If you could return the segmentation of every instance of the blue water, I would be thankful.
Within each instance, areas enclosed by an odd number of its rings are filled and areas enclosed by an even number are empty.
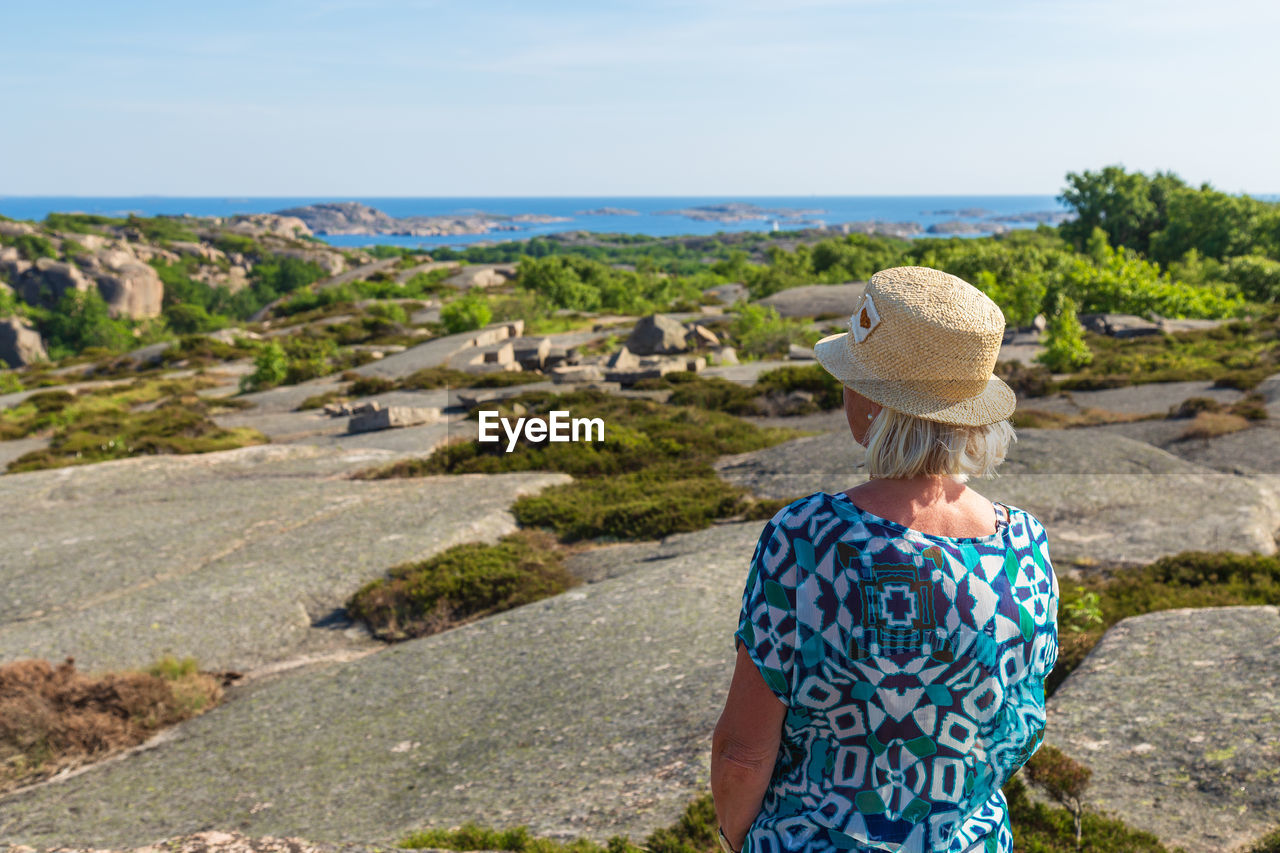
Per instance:
[[[994,196],[606,197],[335,198],[331,197],[262,197],[240,198],[184,197],[25,197],[0,195],[0,214],[22,220],[42,220],[49,212],[75,212],[116,216],[132,213],[145,216],[161,215],[226,216],[242,213],[269,213],[293,207],[332,201],[359,201],[397,218],[414,215],[451,215],[480,212],[499,214],[543,214],[568,217],[568,222],[522,225],[519,230],[473,235],[430,237],[343,235],[324,235],[325,241],[340,246],[393,245],[413,247],[456,246],[527,238],[562,231],[643,234],[652,236],[709,235],[721,232],[773,230],[773,219],[725,223],[700,221],[677,215],[658,215],[661,211],[732,202],[750,203],[765,208],[785,208],[817,212],[799,217],[806,223],[832,225],[856,221],[916,222],[924,226],[956,219],[988,223],[988,217],[1064,209],[1052,195]],[[583,215],[587,211],[607,207],[637,210],[637,216]],[[987,212],[980,216],[961,216],[945,212],[977,207]],[[787,230],[806,226],[778,217],[778,229]],[[1034,227],[1034,223],[1002,223],[1010,227]]]

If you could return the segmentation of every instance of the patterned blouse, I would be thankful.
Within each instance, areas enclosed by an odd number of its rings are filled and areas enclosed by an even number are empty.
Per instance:
[[[925,534],[859,509],[846,495],[819,493],[789,504],[765,526],[750,566],[737,633],[771,690],[788,706],[776,765],[760,811],[748,833],[743,853],[903,851],[907,853],[1011,853],[1012,841],[1002,786],[1039,746],[1045,722],[1044,679],[1056,661],[1058,591],[1043,526],[1026,511],[996,503],[998,531],[983,537],[955,538]]]

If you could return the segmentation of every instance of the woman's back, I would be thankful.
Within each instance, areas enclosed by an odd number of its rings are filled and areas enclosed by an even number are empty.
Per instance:
[[[766,526],[752,562],[737,633],[771,690],[788,706],[781,746],[760,813],[748,833],[748,850],[761,853],[803,849],[950,851],[1011,849],[1001,786],[1038,746],[1044,724],[1043,678],[1055,663],[1057,591],[1043,526],[1027,512],[997,505],[999,526],[992,535],[959,538],[928,535],[861,509],[843,494],[818,493],[789,505]]]

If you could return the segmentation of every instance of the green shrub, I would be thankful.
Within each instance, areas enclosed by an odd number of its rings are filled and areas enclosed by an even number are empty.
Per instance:
[[[84,291],[66,290],[54,308],[39,314],[38,325],[47,347],[51,359],[55,360],[79,354],[91,347],[99,347],[110,352],[125,351],[139,342],[132,334],[127,320],[111,318],[106,302],[95,287]]]
[[[673,534],[704,529],[716,520],[733,516],[745,508],[746,490],[721,480],[710,466],[673,465],[651,467],[641,471],[591,479],[545,489],[537,495],[520,497],[511,509],[517,521],[526,526],[549,528],[567,542],[604,537],[616,540],[657,540]]]
[[[1049,320],[1045,350],[1035,357],[1037,361],[1056,373],[1069,372],[1088,365],[1093,357],[1084,340],[1084,331],[1076,312],[1076,303],[1069,297],[1065,297],[1061,300],[1058,312]]]
[[[213,331],[227,327],[228,323],[226,317],[210,315],[202,305],[189,303],[182,303],[166,307],[163,311],[163,315],[170,328],[178,334],[193,334],[202,332]]]
[[[566,472],[577,478],[574,483],[545,490],[539,495],[519,499],[512,510],[522,525],[549,527],[569,541],[603,536],[618,539],[649,539],[705,527],[718,518],[752,514],[757,507],[742,490],[718,479],[710,464],[718,456],[763,448],[795,435],[789,430],[764,430],[722,413],[684,406],[664,405],[649,400],[619,398],[596,391],[581,391],[563,395],[528,393],[506,400],[497,410],[509,416],[514,405],[524,406],[528,417],[542,417],[552,409],[570,411],[575,418],[600,418],[606,424],[604,440],[587,443],[520,443],[508,454],[503,443],[468,442],[444,446],[424,460],[406,460],[359,474],[364,479],[450,473],[491,473],[526,470],[548,470]]]
[[[368,624],[376,635],[384,639],[403,639],[433,634],[467,621],[557,594],[577,582],[563,567],[562,553],[547,535],[524,531],[504,537],[497,545],[473,544],[459,545],[426,560],[392,567],[388,578],[376,580],[362,587],[347,603],[348,613]]]
[[[1087,811],[1083,813],[1081,822],[1082,840],[1078,847],[1075,835],[1075,818],[1068,810],[1032,801],[1019,774],[1003,787],[1007,799],[1015,850],[1030,853],[1161,853],[1176,853],[1164,847],[1156,836],[1127,826],[1119,819]]]
[[[817,340],[818,334],[804,321],[783,319],[772,306],[747,303],[739,307],[729,325],[728,332],[740,355],[751,357],[785,357],[792,343],[810,345]]]
[[[38,234],[22,234],[9,239],[10,244],[16,248],[25,259],[33,262],[41,258],[57,259],[57,252],[51,240]]]
[[[101,232],[106,227],[118,227],[127,224],[125,219],[97,215],[69,213],[49,213],[44,220],[45,227],[52,231],[92,234]]]
[[[262,390],[282,384],[287,376],[289,366],[287,357],[283,348],[278,341],[272,340],[260,347],[254,358],[254,371],[241,378],[239,385],[241,392]]]
[[[1076,848],[1080,849],[1082,841],[1082,822],[1084,814],[1084,793],[1088,786],[1092,773],[1089,768],[1077,762],[1052,745],[1043,745],[1023,767],[1031,781],[1043,788],[1049,797],[1067,810],[1073,819]]]
[[[378,302],[365,307],[366,314],[385,321],[389,323],[402,324],[408,323],[408,314],[400,304],[392,302]]]
[[[492,388],[534,383],[544,381],[545,377],[538,374],[520,371],[473,374],[446,367],[433,367],[420,369],[401,379],[396,387],[401,390],[430,390],[449,387],[454,388]]]
[[[347,388],[345,392],[346,396],[357,397],[370,396],[395,390],[399,385],[396,381],[385,377],[377,376],[366,376],[353,381]]]
[[[488,324],[492,317],[492,313],[485,300],[481,291],[477,288],[448,304],[441,311],[441,320],[450,335],[478,329]]]
[[[1100,606],[1102,623],[1085,631],[1060,635],[1061,646],[1057,665],[1046,681],[1046,690],[1051,693],[1070,674],[1109,627],[1130,616],[1171,609],[1249,605],[1280,605],[1280,558],[1255,554],[1239,554],[1232,552],[1182,552],[1156,561],[1144,567],[1116,569],[1109,578],[1090,578],[1072,588],[1063,588],[1059,611],[1069,615],[1075,608]],[[1097,602],[1087,601],[1091,593],[1097,596]]]

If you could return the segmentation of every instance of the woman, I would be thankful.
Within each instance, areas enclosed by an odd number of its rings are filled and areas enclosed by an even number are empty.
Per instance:
[[[1003,315],[991,300],[960,278],[925,267],[887,269],[873,276],[845,334],[828,337],[814,347],[819,363],[844,384],[844,408],[853,439],[865,447],[869,481],[840,494],[817,493],[785,507],[766,525],[752,560],[739,621],[737,663],[725,707],[713,736],[711,780],[723,847],[732,853],[779,853],[783,851],[929,851],[1007,853],[1013,849],[1002,786],[1038,747],[1045,724],[1043,681],[1057,659],[1057,589],[1043,526],[1026,511],[990,502],[966,486],[969,476],[991,476],[1014,436],[1007,420],[1016,405],[1012,390],[992,374],[1004,332]]]

